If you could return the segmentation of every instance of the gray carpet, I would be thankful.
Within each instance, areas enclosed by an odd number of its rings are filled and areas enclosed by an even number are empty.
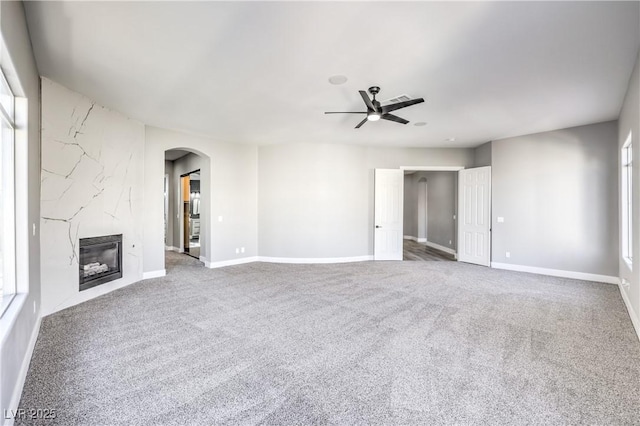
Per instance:
[[[57,420],[41,424],[90,425],[347,424],[640,424],[640,346],[616,286],[496,270],[453,262],[368,262],[332,265],[288,265],[259,263],[209,270],[190,257],[167,252],[168,276],[142,282],[44,318],[20,404],[22,409],[48,408],[57,410]]]

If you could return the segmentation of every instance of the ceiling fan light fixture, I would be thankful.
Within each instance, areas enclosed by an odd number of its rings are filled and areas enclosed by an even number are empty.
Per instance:
[[[366,117],[354,127],[359,130],[367,121],[377,121],[381,119],[391,121],[405,125],[410,122],[389,112],[424,102],[424,98],[411,99],[383,106],[376,100],[376,96],[380,91],[380,87],[376,86],[371,86],[368,91],[373,97],[369,97],[366,92],[362,90],[358,91],[362,98],[362,99],[366,106],[366,111],[325,112],[325,114],[366,114]]]

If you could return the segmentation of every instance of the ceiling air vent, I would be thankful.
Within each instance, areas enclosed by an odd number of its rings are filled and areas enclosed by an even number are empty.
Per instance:
[[[386,105],[391,104],[402,102],[404,102],[412,99],[409,95],[403,94],[384,101],[381,103]]]

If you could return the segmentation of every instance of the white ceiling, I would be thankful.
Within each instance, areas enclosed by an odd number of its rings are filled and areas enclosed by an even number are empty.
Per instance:
[[[638,2],[258,2],[26,2],[26,12],[40,74],[107,106],[151,125],[205,135],[220,141],[261,144],[295,142],[319,142],[419,147],[472,146],[495,139],[615,119],[619,112],[640,43],[640,14]],[[412,123],[405,125],[383,121],[368,123],[354,131],[361,115],[323,115],[324,111],[363,111],[363,103],[357,91],[373,85],[381,86],[380,101],[402,94],[425,98],[425,103],[395,112]],[[330,85],[328,77],[338,74],[347,75],[348,83],[338,86]],[[412,124],[421,121],[429,123],[421,128]]]

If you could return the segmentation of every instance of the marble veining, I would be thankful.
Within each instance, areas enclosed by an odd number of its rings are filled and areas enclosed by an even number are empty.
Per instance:
[[[42,146],[41,211],[43,312],[47,314],[103,293],[112,288],[141,279],[143,186],[144,125],[98,104],[47,79],[42,80]],[[78,243],[80,238],[116,234],[123,233],[123,279],[78,293]]]

